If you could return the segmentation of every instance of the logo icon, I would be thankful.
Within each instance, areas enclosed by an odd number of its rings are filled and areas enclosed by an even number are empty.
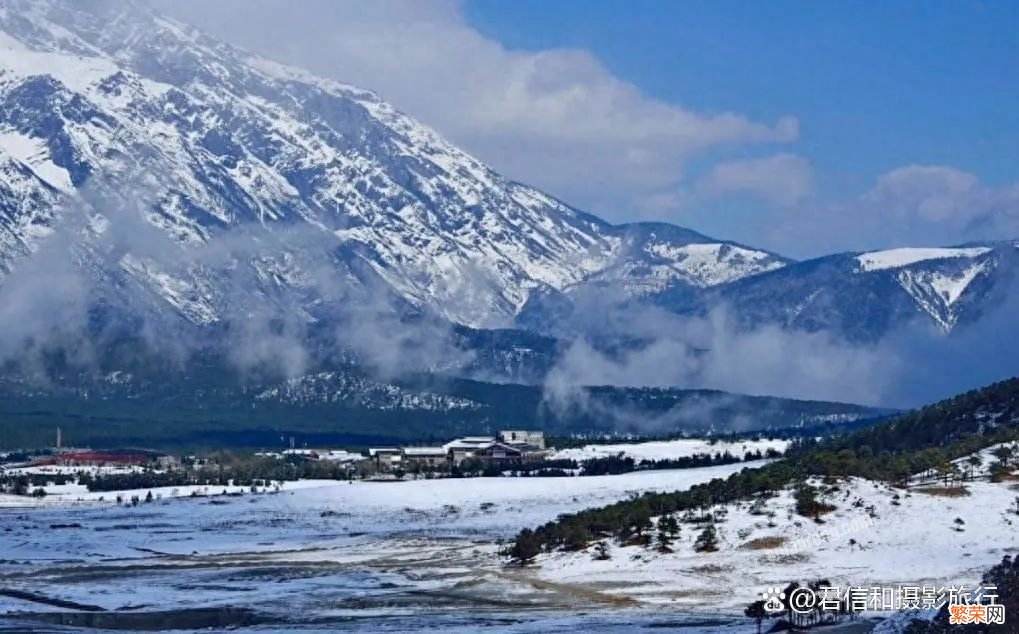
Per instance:
[[[782,602],[787,597],[780,587],[768,587],[761,596],[764,601],[764,608],[767,613],[776,613],[785,611],[785,607]]]

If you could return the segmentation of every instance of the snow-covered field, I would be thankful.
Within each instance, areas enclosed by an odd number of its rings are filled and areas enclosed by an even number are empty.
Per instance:
[[[684,520],[672,554],[635,546],[610,545],[610,560],[595,561],[593,545],[585,552],[541,554],[533,567],[507,567],[499,551],[519,529],[542,524],[563,513],[606,504],[647,491],[676,490],[762,464],[750,463],[697,469],[650,471],[603,477],[441,479],[400,482],[305,481],[288,490],[231,496],[190,497],[190,491],[152,490],[161,499],[133,507],[117,506],[98,494],[53,496],[38,508],[0,508],[0,587],[40,592],[50,597],[111,609],[180,610],[221,606],[252,606],[281,629],[306,626],[309,618],[364,625],[363,619],[376,619],[369,629],[412,630],[425,626],[467,632],[512,617],[519,631],[566,631],[581,626],[591,631],[624,631],[632,624],[710,619],[685,632],[753,630],[740,611],[767,586],[825,578],[836,584],[975,584],[983,571],[1016,549],[1015,483],[966,482],[967,495],[950,498],[913,489],[908,492],[858,479],[837,483],[825,500],[837,507],[819,523],[795,514],[792,492],[786,490],[759,507],[744,503],[715,508],[720,549],[711,553],[694,553],[693,544],[701,526]],[[0,596],[0,614],[41,609],[39,604]],[[680,449],[699,454],[703,449],[687,443]],[[645,447],[639,456],[662,456]],[[989,465],[991,449],[980,453]]]
[[[539,578],[558,583],[575,583],[597,578],[603,592],[691,610],[703,610],[706,606],[735,610],[751,601],[768,586],[825,579],[841,587],[907,584],[947,586],[978,583],[982,573],[1008,553],[1018,553],[1019,516],[1015,512],[1016,491],[1007,483],[967,482],[968,496],[946,497],[916,491],[908,492],[864,480],[854,479],[837,484],[838,490],[827,499],[838,509],[823,516],[823,525],[795,513],[793,494],[787,490],[766,504],[764,511],[773,515],[751,513],[750,502],[713,508],[712,512],[724,509],[725,516],[716,524],[720,543],[718,552],[697,553],[692,546],[702,526],[684,522],[671,555],[636,546],[610,548],[611,560],[595,561],[592,548],[585,552],[544,555],[539,558]],[[966,524],[955,524],[958,517]]]
[[[748,452],[766,452],[769,448],[783,453],[789,444],[788,440],[774,439],[750,440],[733,442],[723,441],[712,442],[706,439],[677,439],[664,441],[653,441],[637,443],[592,444],[582,447],[557,450],[550,457],[554,459],[572,459],[580,461],[593,458],[623,454],[638,460],[653,460],[672,459],[692,456],[698,454],[715,454],[727,452],[741,458]]]
[[[246,493],[246,487],[168,487],[109,493],[77,493],[49,496],[41,500],[48,512],[26,516],[41,521],[101,521],[108,516],[155,515],[179,525],[182,530],[195,529],[222,520],[224,515],[238,520],[250,517],[253,523],[266,516],[285,517],[291,523],[273,537],[283,540],[302,537],[297,522],[317,523],[322,515],[342,518],[343,531],[386,536],[404,534],[458,536],[480,535],[494,539],[509,537],[522,528],[553,519],[562,513],[603,504],[648,491],[680,489],[762,463],[750,463],[698,469],[649,471],[613,476],[546,478],[487,478],[443,479],[384,482],[313,480],[284,483],[284,491],[247,494],[240,497],[220,495],[225,490],[229,493]],[[115,506],[115,497],[145,496],[150,490],[157,501],[132,508]],[[73,539],[83,550],[108,551],[107,538],[93,545],[79,533]],[[46,550],[68,546],[49,534],[39,541]],[[37,502],[33,498],[5,496],[9,503],[16,500],[32,506]],[[11,535],[0,533],[0,546],[6,546]],[[208,549],[216,539],[200,539],[200,545]],[[152,545],[152,536],[141,533],[140,540]],[[119,536],[132,543],[136,535],[126,534]],[[23,551],[32,545],[23,543],[16,546]],[[238,542],[237,546],[251,549],[251,545]],[[205,497],[191,497],[192,490]]]
[[[174,500],[167,490],[152,489],[162,499],[132,507],[114,505],[108,492],[100,503],[99,494],[52,496],[40,508],[0,508],[0,560],[0,587],[39,592],[51,597],[109,609],[182,610],[215,606],[251,606],[290,625],[294,619],[363,618],[381,611],[390,619],[438,615],[443,624],[462,617],[462,606],[472,606],[471,619],[525,609],[534,615],[598,606],[596,630],[612,631],[614,609],[629,608],[625,622],[654,615],[633,616],[631,605],[571,586],[534,582],[530,571],[505,568],[499,542],[523,528],[547,522],[562,513],[602,505],[650,490],[676,490],[761,464],[752,463],[696,469],[644,472],[602,477],[441,479],[400,482],[306,482],[298,489],[234,496],[193,497],[181,490]],[[0,612],[54,610],[18,599],[0,597]]]
[[[250,493],[250,486],[228,485],[195,485],[164,487],[156,487],[100,492],[90,492],[85,486],[74,483],[59,484],[50,484],[40,487],[48,494],[41,498],[18,496],[0,493],[0,508],[64,507],[78,505],[106,505],[110,506],[118,504],[118,499],[129,502],[134,496],[143,499],[151,492],[156,502],[181,498],[201,497],[201,498]],[[285,492],[314,487],[336,485],[336,481],[328,480],[302,480],[283,482],[268,488],[269,492],[277,491]],[[267,487],[258,487],[264,492]]]

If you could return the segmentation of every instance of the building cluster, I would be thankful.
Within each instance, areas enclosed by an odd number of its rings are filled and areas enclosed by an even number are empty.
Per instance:
[[[43,456],[33,459],[29,466],[36,467],[52,466],[57,467],[136,467],[166,470],[172,470],[180,467],[180,462],[178,458],[163,453],[142,449],[118,449],[98,450],[66,448],[57,446],[52,455]]]
[[[278,453],[268,452],[263,452],[255,455],[265,456],[306,459],[311,460],[321,460],[345,464],[350,464],[358,462],[364,459],[363,455],[346,451],[341,449],[321,449],[293,448]]]
[[[377,471],[412,470],[435,470],[456,467],[471,459],[486,465],[509,466],[519,463],[544,459],[547,455],[543,431],[500,431],[496,437],[470,436],[453,440],[440,446],[423,447],[419,446],[373,448],[368,450],[370,460]]]
[[[367,450],[366,455],[339,449],[290,448],[281,451],[259,452],[256,456],[303,461],[322,461],[340,464],[363,473],[404,471],[411,472],[452,470],[470,460],[473,467],[504,466],[543,460],[548,455],[543,431],[508,430],[501,431],[495,436],[469,436],[455,439],[437,446],[376,447]],[[113,467],[164,470],[180,469],[185,461],[190,468],[208,465],[206,460],[188,456],[183,462],[177,457],[145,449],[115,449],[99,450],[67,448],[60,445],[62,439],[58,430],[58,444],[50,455],[40,456],[21,466],[62,468],[97,467]]]

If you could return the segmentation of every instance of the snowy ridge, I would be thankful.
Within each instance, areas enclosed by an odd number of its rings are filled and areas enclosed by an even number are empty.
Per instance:
[[[641,296],[666,290],[675,283],[680,282],[698,288],[707,288],[780,268],[786,264],[783,260],[767,252],[750,249],[729,243],[709,242],[679,245],[665,241],[660,241],[652,234],[651,239],[635,248],[633,254],[615,266],[592,276],[585,283],[595,282],[620,284],[624,289],[630,289],[630,296]]]
[[[975,258],[991,251],[989,247],[976,247],[974,248],[902,248],[859,254],[856,258],[864,271],[872,271],[903,267],[920,262],[935,260],[955,258]]]
[[[702,305],[721,300],[743,323],[752,327],[764,324],[779,324],[788,329],[835,332],[854,340],[873,342],[898,329],[932,326],[945,333],[954,332],[961,327],[978,327],[983,317],[993,314],[1019,291],[1019,255],[1012,240],[945,248],[901,248],[874,252],[837,254],[790,264],[765,274],[744,278],[709,290]],[[685,309],[680,296],[677,308]]]
[[[52,162],[48,149],[40,139],[27,137],[15,131],[2,131],[0,135],[0,152],[5,153],[31,170],[33,174],[48,185],[65,193],[71,191],[73,186],[66,170]]]
[[[973,263],[957,272],[944,272],[936,270],[902,270],[895,276],[904,289],[915,299],[918,306],[925,312],[945,331],[950,331],[958,320],[959,314],[953,307],[970,285],[981,275],[985,274],[992,266],[989,261]]]
[[[918,309],[930,317],[939,328],[947,332],[953,329],[961,315],[958,305],[977,280],[988,277],[994,273],[997,263],[995,248],[989,245],[963,248],[904,248],[860,254],[856,257],[863,273],[890,273],[914,301]]]
[[[693,244],[670,250],[667,245],[662,245],[659,249],[648,249],[656,255],[677,260],[676,269],[685,273],[685,278],[696,286],[711,286],[728,282],[762,272],[774,270],[782,267],[783,263],[764,252],[722,243],[714,244]]]
[[[1016,242],[948,248],[904,248],[836,256],[798,263],[760,249],[715,239],[667,223],[610,224],[499,174],[367,90],[325,79],[246,53],[132,4],[0,0],[0,280],[59,228],[80,233],[70,255],[94,282],[96,303],[207,329],[269,309],[307,323],[329,323],[343,307],[384,304],[397,311],[411,309],[479,328],[518,326],[553,334],[571,301],[589,291],[614,300],[645,299],[675,311],[704,311],[722,300],[744,324],[773,323],[789,328],[841,330],[852,338],[874,340],[917,316],[948,332],[977,317],[1017,268]]]

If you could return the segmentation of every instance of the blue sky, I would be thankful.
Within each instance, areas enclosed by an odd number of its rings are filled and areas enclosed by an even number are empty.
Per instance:
[[[630,3],[613,0],[469,0],[465,6],[466,19],[482,32],[512,48],[536,50],[567,47],[590,50],[617,76],[636,84],[650,96],[697,110],[741,112],[759,120],[772,120],[791,112],[800,119],[803,137],[795,146],[836,179],[833,188],[867,186],[878,174],[908,163],[946,164],[979,174],[988,185],[1014,181],[1019,167],[1019,2],[767,2],[640,0]]]
[[[734,111],[765,122],[790,113],[800,121],[800,138],[783,150],[797,153],[811,162],[823,202],[849,198],[869,189],[880,175],[905,165],[949,166],[976,175],[986,187],[1005,187],[1019,179],[1019,2],[767,2],[642,0],[630,3],[607,0],[515,0],[468,0],[464,16],[479,31],[513,49],[537,50],[567,48],[589,49],[615,75],[640,87],[649,96],[702,112]],[[727,235],[740,234],[739,225],[772,222],[773,216],[759,211],[760,201],[732,199],[704,201],[683,215],[699,227]],[[722,155],[749,156],[767,154],[767,147],[721,149],[692,162],[688,171],[694,175]],[[783,248],[805,255],[815,251],[808,245],[782,244]],[[959,241],[975,237],[1016,237],[1010,233],[973,235],[960,232]],[[858,248],[888,245],[863,239]],[[935,237],[953,242],[951,233]],[[928,237],[918,230],[916,240]]]
[[[838,251],[955,244],[976,240],[1019,238],[1019,2],[931,1],[868,2],[779,0],[763,2],[660,0],[302,0],[299,12],[283,0],[152,0],[168,11],[232,42],[287,63],[372,90],[511,178],[532,184],[574,205],[615,222],[661,220],[801,258]]]

